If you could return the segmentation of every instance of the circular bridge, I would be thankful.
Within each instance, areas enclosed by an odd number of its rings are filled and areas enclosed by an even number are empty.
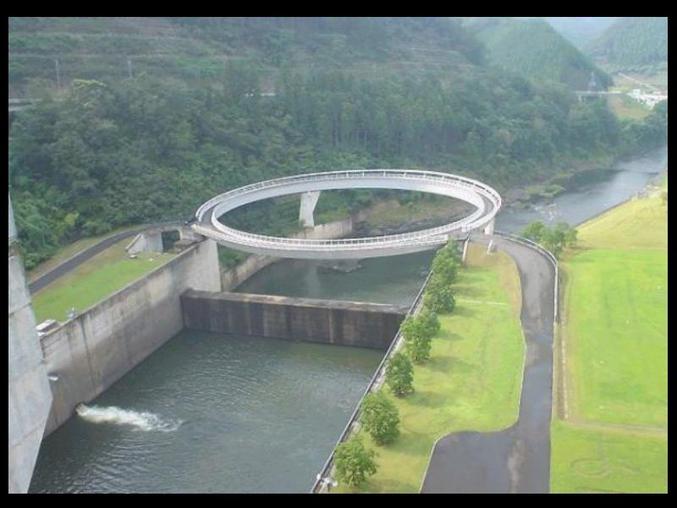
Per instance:
[[[206,202],[197,210],[191,227],[194,231],[227,247],[246,252],[288,258],[317,259],[357,259],[404,254],[436,248],[456,237],[464,236],[471,231],[483,227],[489,232],[493,230],[494,218],[501,206],[501,197],[494,189],[478,181],[469,178],[438,172],[415,170],[383,169],[351,170],[306,174],[269,180],[241,187],[219,195]],[[218,221],[219,217],[238,207],[261,200],[285,195],[341,189],[358,189],[362,188],[395,189],[426,192],[456,198],[474,205],[476,209],[467,217],[442,226],[409,233],[362,238],[320,239],[286,238],[254,234],[231,228]]]

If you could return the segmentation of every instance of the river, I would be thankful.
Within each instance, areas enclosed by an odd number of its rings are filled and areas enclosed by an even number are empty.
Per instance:
[[[43,442],[29,492],[308,492],[379,361],[382,352],[363,349],[228,336],[184,331],[169,341],[49,437]],[[429,252],[401,256],[364,260],[356,271],[345,273],[324,269],[321,262],[288,260],[268,266],[242,285],[238,291],[401,304],[409,304],[419,289],[433,254]],[[506,207],[497,218],[497,229],[515,233],[531,221],[580,223],[638,192],[667,166],[667,147],[618,166],[593,183],[581,181],[579,186],[547,202],[537,202],[527,208]]]

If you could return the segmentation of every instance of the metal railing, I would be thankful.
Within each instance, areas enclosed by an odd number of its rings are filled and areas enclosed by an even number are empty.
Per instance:
[[[446,242],[452,234],[459,232],[464,233],[488,224],[494,218],[502,203],[500,195],[492,188],[478,181],[461,176],[429,171],[372,169],[340,171],[299,175],[264,181],[238,188],[216,196],[199,207],[195,215],[198,222],[192,226],[198,233],[216,240],[257,249],[267,249],[279,251],[301,250],[315,252],[327,251],[339,247],[343,250],[363,250],[376,247],[435,246]],[[460,198],[477,206],[477,210],[469,216],[446,225],[415,232],[373,237],[328,240],[284,238],[249,233],[225,226],[217,220],[219,216],[239,206],[274,196],[303,192],[309,189],[298,190],[299,184],[310,183],[322,188],[322,183],[339,181],[339,185],[331,185],[326,189],[312,189],[323,190],[330,188],[351,188],[340,183],[349,180],[366,180],[370,180],[372,186],[380,180],[404,180],[421,182],[427,191],[431,182],[438,185],[436,193]],[[279,189],[279,193],[262,193],[268,189]],[[440,192],[440,183],[448,192]],[[383,187],[389,187],[385,181]]]
[[[402,338],[402,333],[400,328],[392,341],[365,390],[357,403],[353,412],[332,450],[331,454],[325,462],[310,492],[315,493],[320,491],[325,481],[330,475],[336,448],[348,438],[352,430],[358,419],[360,408],[364,399],[374,388],[379,380],[385,376],[385,369],[392,353],[397,349]],[[423,295],[433,273],[432,269],[428,274],[407,313],[405,318],[416,314],[421,306]]]

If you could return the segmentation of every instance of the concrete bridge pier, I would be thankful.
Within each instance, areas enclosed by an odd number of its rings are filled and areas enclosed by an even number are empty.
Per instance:
[[[319,199],[321,191],[310,191],[301,194],[300,210],[299,215],[299,221],[303,227],[314,227],[314,210]]]

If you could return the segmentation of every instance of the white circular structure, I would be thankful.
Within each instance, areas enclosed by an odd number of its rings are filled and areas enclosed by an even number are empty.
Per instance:
[[[305,174],[269,180],[241,187],[219,195],[204,203],[195,213],[195,221],[191,226],[194,231],[225,246],[242,251],[279,257],[309,259],[358,259],[403,254],[435,248],[447,242],[452,238],[482,227],[493,229],[494,218],[501,206],[501,197],[494,189],[476,180],[451,174],[430,171],[391,169],[371,169],[367,170],[352,170]],[[264,199],[286,195],[315,191],[360,188],[396,189],[426,192],[460,199],[475,206],[476,210],[463,219],[442,226],[409,233],[363,238],[332,239],[304,239],[275,237],[250,233],[231,228],[219,222],[218,218],[235,208]]]

